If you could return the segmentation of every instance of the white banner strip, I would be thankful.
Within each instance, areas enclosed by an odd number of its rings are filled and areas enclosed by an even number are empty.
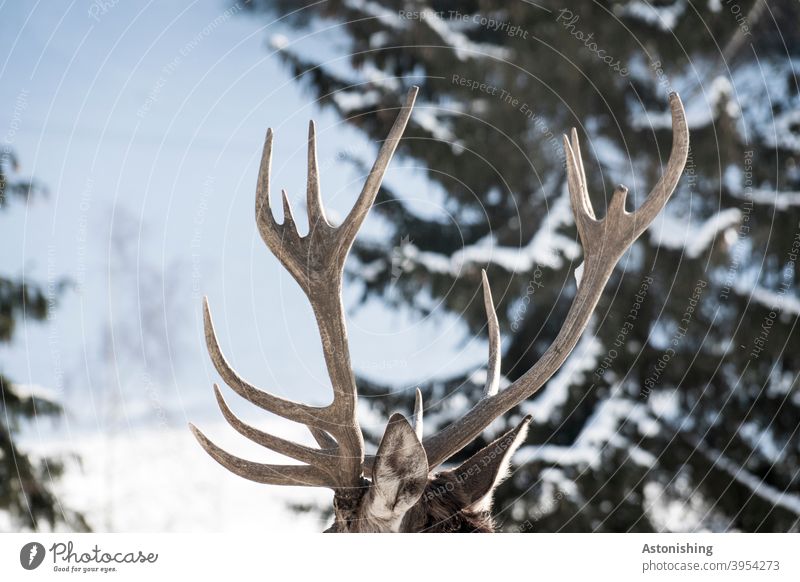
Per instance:
[[[753,580],[800,580],[798,534],[539,534],[449,535],[426,534],[408,535],[320,535],[106,534],[0,534],[0,580],[45,580],[174,581],[193,576],[203,580],[325,580],[351,580],[365,578],[377,581],[429,580],[438,575],[463,580],[576,579],[579,575],[591,580],[686,580],[746,581]]]

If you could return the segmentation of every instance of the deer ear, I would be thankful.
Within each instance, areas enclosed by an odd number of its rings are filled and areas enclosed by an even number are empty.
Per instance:
[[[526,416],[515,428],[502,435],[465,461],[458,467],[447,472],[452,479],[461,486],[461,489],[467,500],[467,508],[475,510],[491,510],[493,490],[505,479],[512,455],[525,439],[530,421],[532,416]]]
[[[390,419],[378,449],[373,472],[373,484],[371,490],[371,511],[374,515],[387,519],[395,519],[401,517],[421,496],[427,483],[428,471],[428,464],[425,451],[413,428],[401,414],[394,414]]]

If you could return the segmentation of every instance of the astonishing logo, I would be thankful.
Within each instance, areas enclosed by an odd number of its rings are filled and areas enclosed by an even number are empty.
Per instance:
[[[44,559],[46,552],[44,546],[37,542],[30,542],[23,546],[20,552],[20,562],[23,568],[27,570],[32,570],[40,566]]]

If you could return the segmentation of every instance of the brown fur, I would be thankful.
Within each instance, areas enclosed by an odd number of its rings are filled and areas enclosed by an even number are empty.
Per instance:
[[[418,502],[407,512],[402,521],[400,532],[441,533],[494,533],[494,520],[488,510],[478,509],[471,505],[469,497],[454,475],[450,473],[440,473],[431,478]],[[364,500],[368,497],[369,481],[364,480],[365,487],[354,495],[338,492],[334,497],[335,522],[326,532],[336,533],[376,531],[364,516]]]

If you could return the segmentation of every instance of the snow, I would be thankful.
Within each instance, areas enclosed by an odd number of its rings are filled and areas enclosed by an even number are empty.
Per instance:
[[[690,129],[698,129],[703,128],[713,123],[721,105],[724,105],[726,114],[734,119],[740,117],[741,111],[733,97],[733,86],[729,78],[722,76],[717,76],[710,84],[707,91],[703,90],[698,97],[688,99],[684,103],[684,107],[687,124]],[[659,112],[645,111],[634,111],[631,116],[632,127],[636,129],[669,130],[672,126],[672,116],[668,107],[663,111]]]
[[[281,34],[275,34],[270,37],[269,44],[272,49],[279,51],[284,50],[288,46],[290,41],[285,35]]]
[[[509,49],[489,44],[476,43],[470,40],[464,34],[453,29],[431,8],[425,8],[420,15],[420,20],[439,36],[445,44],[453,48],[457,58],[462,61],[490,56],[502,60],[509,60],[513,53]]]
[[[92,528],[97,531],[144,532],[152,531],[169,532],[258,532],[321,531],[328,526],[313,515],[296,513],[289,508],[290,503],[330,505],[330,491],[314,488],[269,486],[250,482],[228,472],[205,453],[186,427],[142,428],[114,435],[89,433],[70,440],[36,441],[24,445],[34,454],[78,454],[81,462],[66,462],[64,477],[53,485],[60,498],[68,507],[83,512]],[[286,459],[252,444],[223,422],[199,423],[201,429],[215,442],[230,452],[253,460],[285,463]],[[288,438],[306,439],[305,435],[299,433],[303,428],[277,419],[268,429]]]
[[[739,224],[742,218],[742,212],[737,208],[729,208],[720,211],[699,225],[684,218],[673,216],[666,211],[661,212],[651,224],[648,230],[651,241],[658,246],[674,250],[683,250],[688,258],[696,258],[703,254],[715,239],[719,233]]]
[[[789,191],[785,192],[768,190],[753,190],[751,193],[751,198],[754,203],[766,205],[774,205],[777,210],[785,210],[791,207],[795,207],[800,206],[800,192],[796,191]]]
[[[542,471],[540,477],[544,484],[548,484],[557,487],[558,491],[550,490],[549,495],[543,490],[542,498],[551,500],[550,501],[559,499],[563,493],[575,500],[579,499],[579,494],[577,486],[571,479],[567,478],[563,471],[555,468],[547,468]]]
[[[39,401],[60,405],[61,400],[58,393],[53,389],[35,384],[13,384],[13,392],[21,399],[35,399]]]
[[[332,94],[332,98],[343,115],[347,115],[354,111],[362,111],[373,107],[380,103],[380,96],[378,92],[373,90],[369,91],[346,91],[342,90]]]
[[[568,446],[542,445],[527,445],[519,449],[513,458],[516,464],[539,462],[562,466],[582,466],[594,469],[599,468],[604,448],[611,447],[625,451],[631,461],[645,468],[649,468],[655,465],[657,460],[653,455],[627,439],[620,434],[620,427],[627,422],[635,423],[640,433],[645,436],[651,436],[658,433],[660,429],[658,422],[650,416],[642,404],[625,398],[612,395],[609,399],[599,402],[595,410],[572,445]],[[531,405],[527,402],[523,407]]]
[[[607,399],[599,402],[595,411],[589,419],[576,440],[576,444],[595,447],[614,442],[615,438],[619,437],[618,433],[620,426],[623,422],[635,422],[638,426],[639,432],[646,436],[656,435],[660,429],[658,423],[648,415],[642,404],[625,398],[611,396]]]
[[[544,423],[555,417],[560,409],[565,406],[569,398],[569,390],[571,386],[582,384],[587,376],[596,369],[598,360],[604,348],[596,336],[591,325],[582,336],[576,347],[556,374],[549,380],[536,397],[526,401],[520,405],[523,413],[532,415],[534,423]]]
[[[670,5],[664,6],[655,6],[650,1],[644,0],[635,0],[615,9],[619,15],[634,18],[640,20],[649,25],[657,27],[666,32],[671,31],[677,25],[678,21],[685,11],[687,6],[686,0],[677,0]]]
[[[391,28],[398,30],[403,29],[405,24],[400,18],[399,12],[388,9],[373,1],[363,0],[345,0],[344,5],[353,10],[361,12],[369,16],[373,16],[383,24]]]
[[[790,493],[783,492],[772,486],[765,483],[756,476],[748,472],[742,467],[719,452],[701,443],[697,443],[696,448],[720,469],[729,475],[736,481],[750,490],[753,494],[762,498],[776,507],[780,507],[800,516],[800,496]]]
[[[755,422],[750,421],[741,424],[738,433],[748,444],[755,451],[757,451],[760,456],[774,464],[783,463],[786,451],[786,446],[779,446],[776,442],[773,432],[768,428],[764,429]]]
[[[584,271],[584,262],[581,262],[576,268],[574,272],[574,276],[576,280],[576,285],[579,289],[581,283]]]
[[[513,462],[518,465],[536,462],[565,466],[589,466],[596,469],[599,465],[600,457],[599,450],[583,447],[579,448],[568,446],[546,445],[527,445],[522,447],[514,454]]]
[[[473,372],[469,377],[470,382],[476,385],[482,386],[486,384],[488,372],[486,368],[479,368]],[[499,389],[502,390],[508,387],[511,383],[507,377],[500,375],[499,382]]]
[[[740,280],[736,285],[735,290],[741,295],[750,296],[751,300],[762,305],[764,307],[771,310],[775,309],[784,313],[795,316],[800,315],[800,298],[793,295],[782,294],[759,285],[751,286]]]
[[[644,504],[647,515],[657,531],[668,532],[692,532],[708,530],[704,523],[704,519],[710,515],[710,509],[706,502],[700,495],[693,491],[687,491],[685,496],[680,499],[673,499],[666,495],[665,490],[662,484],[651,480],[643,486]]]
[[[788,150],[796,153],[800,153],[800,131],[797,129],[800,125],[800,110],[795,109],[776,115],[773,119],[773,128],[764,131],[764,137],[767,145],[774,147]]]
[[[412,114],[414,122],[427,131],[436,139],[450,144],[455,154],[463,150],[463,142],[459,141],[456,137],[445,124],[441,122],[432,106],[427,107],[423,105],[418,105]]]
[[[564,192],[552,206],[540,228],[525,247],[520,248],[497,246],[493,236],[489,235],[472,245],[467,246],[449,256],[439,253],[419,250],[416,246],[410,243],[402,247],[403,258],[424,268],[429,272],[443,274],[458,278],[464,269],[470,269],[493,264],[513,273],[523,273],[532,271],[537,265],[557,269],[562,267],[564,257],[574,262],[580,255],[580,246],[571,238],[556,232],[560,226],[572,224],[573,219],[569,204],[568,194],[565,187]]]
[[[677,389],[662,389],[650,393],[648,397],[648,403],[650,408],[657,418],[666,420],[671,422],[678,421],[683,412],[680,405],[680,396]]]

